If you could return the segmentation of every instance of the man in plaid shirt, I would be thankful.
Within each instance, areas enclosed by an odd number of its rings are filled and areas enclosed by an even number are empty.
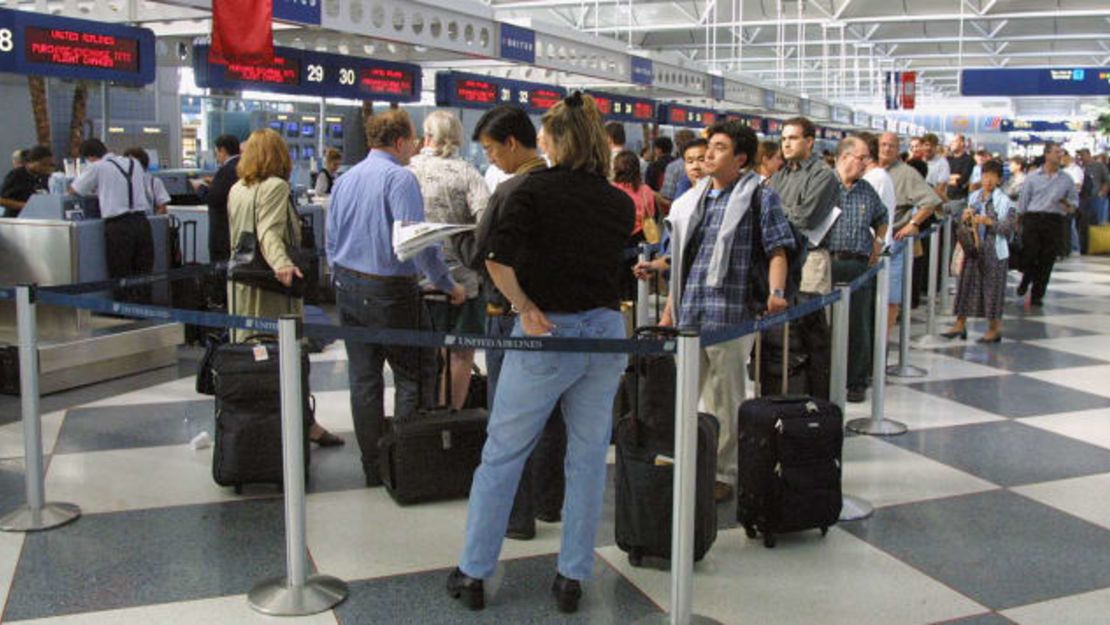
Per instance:
[[[704,168],[707,178],[675,201],[668,218],[675,260],[681,258],[678,315],[676,320],[673,300],[669,298],[660,324],[711,330],[742,323],[751,317],[748,298],[752,251],[752,205],[760,201],[762,244],[770,263],[768,281],[772,292],[764,306],[770,314],[787,308],[784,291],[788,268],[785,250],[794,246],[793,234],[775,192],[759,185],[759,176],[750,169],[759,142],[753,130],[736,120],[716,123],[708,129],[709,142]],[[721,421],[715,496],[720,500],[730,498],[737,469],[736,417],[745,395],[746,364],[754,339],[753,335],[702,348],[700,391],[707,410]]]
[[[842,212],[827,236],[827,244],[832,260],[832,277],[835,284],[849,283],[875,263],[882,249],[888,224],[888,211],[873,187],[862,177],[868,163],[873,157],[866,142],[860,138],[852,136],[841,141],[837,150],[836,173],[839,183],[838,205]],[[874,338],[874,282],[869,282],[852,295],[849,328],[848,401],[863,402],[872,363],[872,342]]]

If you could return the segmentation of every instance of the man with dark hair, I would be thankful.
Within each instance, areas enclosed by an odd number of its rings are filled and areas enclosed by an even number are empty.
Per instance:
[[[48,179],[54,168],[52,153],[48,146],[36,146],[30,150],[26,150],[23,165],[15,168],[8,173],[0,187],[0,207],[4,208],[3,217],[16,217],[33,194],[48,188]]]
[[[972,180],[972,176],[977,163],[967,151],[967,145],[966,138],[961,134],[957,134],[950,144],[950,149],[947,159],[950,173],[947,190],[949,199],[963,199],[967,197]]]
[[[153,208],[153,214],[165,214],[171,198],[162,180],[153,176],[149,173],[150,159],[149,155],[145,149],[139,146],[134,146],[124,151],[123,156],[133,158],[140,163],[144,171],[144,179],[143,188],[149,202]]]
[[[833,281],[839,284],[850,283],[876,262],[882,249],[888,225],[888,211],[873,187],[863,177],[870,155],[867,143],[858,137],[847,137],[838,144],[836,155],[836,172],[839,183],[838,207],[843,211],[828,233],[828,246],[832,259]],[[848,400],[855,403],[864,401],[868,377],[871,373],[873,329],[873,282],[868,282],[851,297],[847,380]]]
[[[209,254],[211,262],[219,262],[228,260],[231,248],[227,203],[230,190],[238,180],[236,168],[239,160],[240,148],[238,137],[225,133],[217,138],[214,145],[216,161],[220,166],[212,180],[207,198],[208,204],[208,238]]]
[[[137,160],[112,154],[100,139],[92,138],[80,143],[79,154],[91,164],[71,183],[74,192],[84,195],[97,194],[101,216],[104,220],[106,258],[109,276],[115,278],[151,273],[154,263],[154,249],[152,231],[146,214],[153,209],[144,189],[145,172]],[[133,289],[116,291],[116,298],[142,302],[149,298],[149,287],[140,287]]]
[[[667,166],[664,173],[662,185],[659,192],[664,199],[669,201],[678,196],[677,190],[681,182],[685,177],[685,165],[684,156],[686,148],[696,137],[695,133],[688,129],[681,129],[675,133],[675,144],[677,148],[677,158]]]
[[[1078,207],[1078,194],[1072,178],[1061,170],[1061,162],[1064,152],[1063,148],[1053,142],[1046,142],[1043,156],[1044,162],[1043,167],[1027,175],[1018,201],[1018,214],[1023,235],[1023,259],[1027,265],[1017,292],[1019,296],[1024,296],[1032,285],[1031,305],[1041,306],[1051,276],[1066,217]]]
[[[486,332],[491,337],[504,338],[510,336],[516,319],[516,314],[507,298],[496,288],[485,269],[486,247],[504,209],[507,199],[523,182],[529,173],[547,168],[546,163],[537,153],[537,132],[527,114],[521,109],[503,104],[486,112],[476,125],[473,139],[481,144],[489,161],[511,177],[498,185],[487,205],[476,233],[477,252],[472,259],[465,259],[471,267],[483,275],[483,293],[487,301]],[[523,471],[506,532],[508,539],[529,540],[535,536],[535,521],[556,522],[560,519],[564,488],[563,460],[566,447],[566,430],[557,403]],[[504,350],[486,350],[488,380],[487,403],[492,407],[505,354]]]
[[[411,260],[401,261],[393,251],[393,222],[425,222],[423,197],[415,174],[405,167],[418,149],[410,116],[404,110],[394,109],[366,119],[367,143],[371,150],[367,157],[336,180],[327,217],[326,255],[333,268],[340,322],[344,326],[421,330],[430,327],[420,294],[419,280],[422,274],[435,287],[450,294],[451,304],[460,305],[466,300],[465,288],[454,282],[437,245],[425,248]],[[351,342],[346,343],[351,410],[367,486],[381,485],[378,467],[378,443],[385,425],[383,364],[388,360],[395,380],[395,418],[408,418],[419,408],[429,406],[435,388],[434,353],[426,349]]]
[[[781,198],[783,210],[793,225],[813,235],[827,220],[838,196],[838,183],[832,170],[814,151],[816,129],[810,120],[799,116],[784,122],[781,139],[782,148],[786,163],[770,180],[769,184]],[[823,240],[809,240],[810,250],[803,267],[800,291],[823,294],[831,291],[831,261]]]
[[[652,190],[658,192],[662,187],[664,175],[667,168],[675,158],[672,153],[674,145],[672,139],[666,136],[659,136],[653,142],[653,158],[646,168],[644,175],[644,180]]]
[[[769,260],[768,284],[771,290],[767,301],[758,303],[770,314],[786,309],[785,291],[788,268],[785,250],[794,248],[793,234],[774,191],[761,186],[759,175],[752,170],[758,142],[755,132],[738,120],[719,122],[710,127],[704,170],[708,176],[674,202],[667,220],[671,227],[674,270],[679,271],[679,290],[670,294],[660,324],[711,330],[742,323],[752,318],[749,299],[753,250],[753,228],[759,228],[763,250]],[[701,349],[701,395],[708,411],[719,419],[720,427],[716,495],[719,501],[730,497],[737,467],[736,420],[740,403],[745,399],[746,364],[754,339],[751,335]],[[754,209],[760,212],[760,223],[753,223]]]
[[[613,121],[605,124],[605,131],[608,138],[610,150],[613,155],[623,150],[626,143],[626,135],[623,123]]]
[[[922,160],[926,162],[928,169],[926,181],[937,193],[943,200],[947,201],[947,187],[950,180],[951,172],[947,159],[938,153],[939,139],[935,133],[927,133],[921,137]]]

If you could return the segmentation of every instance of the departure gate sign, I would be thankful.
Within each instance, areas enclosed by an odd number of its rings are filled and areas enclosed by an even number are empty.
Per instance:
[[[1110,68],[1063,68],[980,69],[962,70],[961,87],[962,96],[1110,96]]]
[[[652,100],[616,94],[590,91],[589,94],[594,98],[605,121],[612,121],[638,123],[650,123],[656,121],[656,104]]]
[[[0,71],[29,75],[116,82],[128,84],[146,84],[154,81],[155,69],[154,34],[148,29],[131,27],[20,10],[0,9]]]

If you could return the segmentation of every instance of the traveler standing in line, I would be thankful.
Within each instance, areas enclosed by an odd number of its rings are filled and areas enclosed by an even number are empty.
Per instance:
[[[1080,239],[1078,231],[1079,227],[1078,222],[1080,211],[1076,210],[1066,216],[1066,222],[1061,243],[1058,254],[1061,259],[1066,257],[1073,253],[1077,253],[1081,251]],[[1083,167],[1073,156],[1065,151],[1061,163],[1062,169],[1074,182],[1077,194],[1082,203],[1082,189],[1085,176]],[[1082,205],[1078,203],[1077,208]]]
[[[271,129],[253,131],[241,159],[237,159],[237,181],[228,193],[229,236],[237,242],[243,232],[254,231],[258,244],[258,249],[272,269],[279,282],[290,287],[295,277],[304,278],[288,251],[300,245],[301,235],[300,223],[290,198],[289,176],[292,168],[287,145],[280,135]],[[229,310],[229,314],[249,317],[276,318],[290,313],[303,318],[303,299],[251,286],[228,282],[228,300],[234,304]],[[313,420],[309,430],[309,440],[325,447],[343,445],[345,441],[329,432]],[[244,341],[252,332],[237,329],[232,331],[232,341]]]
[[[1009,162],[1010,168],[1010,177],[1005,183],[1002,188],[1012,202],[1016,203],[1020,196],[1021,190],[1024,184],[1026,176],[1026,161],[1021,157],[1015,156],[1010,158]]]
[[[928,169],[926,181],[944,201],[948,201],[948,185],[951,179],[951,170],[947,159],[939,153],[939,139],[935,133],[926,133],[921,140],[921,158],[926,162]]]
[[[770,186],[781,199],[782,210],[793,225],[799,229],[812,231],[822,224],[835,206],[839,193],[839,187],[835,174],[814,151],[816,128],[808,118],[798,117],[784,122],[781,138],[782,149],[786,162],[785,166],[772,176]],[[831,261],[825,241],[809,241],[810,249],[803,267],[800,291],[808,293],[827,294],[832,288]]]
[[[118,156],[109,152],[103,142],[94,137],[81,142],[79,154],[91,164],[72,184],[74,192],[84,195],[97,194],[101,215],[104,221],[106,262],[110,279],[150,273],[154,265],[154,244],[147,213],[152,210],[144,188],[144,172],[140,164],[132,158]],[[144,286],[131,289],[116,289],[116,298],[139,303],[149,302],[150,286]]]
[[[516,321],[516,315],[509,301],[496,287],[485,272],[485,260],[489,234],[496,226],[508,198],[531,172],[546,169],[547,164],[537,152],[537,144],[540,139],[527,114],[520,108],[504,105],[488,111],[477,123],[473,139],[482,145],[491,164],[510,174],[509,178],[496,188],[479,223],[475,258],[469,260],[471,268],[482,273],[487,316],[486,332],[490,337],[502,338],[510,336]],[[560,521],[565,489],[564,463],[567,431],[557,402],[523,470],[505,534],[506,538],[528,541],[536,536],[536,520],[552,523]],[[485,354],[488,374],[487,405],[493,406],[506,351],[488,348]]]
[[[638,158],[633,152],[626,150],[616,155],[612,168],[614,173],[612,184],[625,193],[633,200],[636,211],[635,225],[625,244],[626,248],[633,248],[646,241],[643,231],[644,218],[655,218],[656,214],[655,193],[643,181]],[[633,272],[638,259],[634,257],[625,261],[620,280],[621,299],[625,301],[634,300],[636,296],[636,281]]]
[[[12,170],[23,167],[28,160],[27,157],[28,149],[17,149],[12,152],[11,156]]]
[[[708,142],[703,138],[697,138],[688,144],[683,154],[683,158],[685,170],[685,178],[680,181],[678,188],[680,197],[706,175],[704,169]],[[655,273],[668,271],[670,265],[669,244],[669,229],[662,228],[661,252],[655,259],[636,264],[632,271],[637,279],[646,281],[654,279]],[[682,187],[685,180],[685,188]]]
[[[679,198],[704,176],[703,168],[707,144],[704,138],[698,137],[687,144],[680,156],[685,174],[677,181],[675,192],[675,199]],[[665,210],[669,213],[669,204]],[[664,239],[667,233],[664,229]]]
[[[214,263],[227,261],[230,257],[231,243],[228,210],[228,199],[231,189],[238,180],[237,168],[241,147],[237,136],[225,134],[217,137],[215,144],[216,161],[220,166],[213,178],[207,192],[206,198],[208,206],[208,242],[209,260]],[[209,296],[213,304],[218,308],[226,307],[226,275],[213,276]]]
[[[676,258],[680,258],[680,292],[677,301],[673,292],[669,296],[659,325],[696,328],[704,331],[742,324],[765,309],[769,315],[786,309],[785,291],[788,266],[785,250],[795,246],[793,233],[775,192],[761,185],[758,174],[752,170],[758,144],[755,132],[738,120],[715,123],[710,129],[705,165],[706,178],[676,201],[668,218]],[[720,344],[702,347],[699,390],[707,411],[720,422],[717,475],[714,494],[718,502],[732,497],[737,468],[736,420],[740,404],[745,400],[746,365],[754,340],[753,334]],[[768,261],[768,282],[770,292],[766,302],[749,303],[753,250],[753,228],[759,228],[763,249]],[[759,207],[761,221],[757,224],[752,216],[755,205]],[[752,303],[760,309],[753,312]]]
[[[888,330],[896,325],[902,305],[903,281],[905,255],[907,248],[912,255],[913,239],[907,239],[920,233],[921,225],[941,206],[942,200],[926,182],[921,173],[899,158],[899,138],[894,132],[882,133],[879,139],[879,163],[887,172],[893,181],[895,194],[895,215],[891,227],[893,239],[898,241],[907,240],[907,245],[901,248],[891,259],[889,272],[890,280]],[[921,161],[913,161],[922,165]]]
[[[681,129],[675,133],[674,142],[677,149],[677,157],[668,164],[664,172],[663,181],[659,193],[666,206],[660,206],[661,212],[666,212],[665,209],[669,209],[669,205],[679,194],[680,185],[685,179],[685,188],[689,188],[689,182],[686,178],[685,171],[685,164],[683,156],[688,145],[698,137],[691,129]]]
[[[123,155],[134,159],[140,163],[144,172],[144,181],[143,188],[152,207],[152,214],[165,214],[171,198],[161,179],[150,174],[148,170],[150,162],[149,155],[144,148],[136,146],[126,149]]]
[[[665,171],[675,158],[673,154],[674,144],[671,138],[666,136],[659,136],[652,143],[653,157],[644,172],[644,180],[652,190],[657,192],[661,190],[663,184]]]
[[[34,194],[48,189],[49,177],[54,170],[53,156],[49,146],[36,146],[28,150],[22,151],[22,164],[14,168],[6,175],[0,188],[0,215],[15,218]]]
[[[1001,341],[1001,322],[1005,300],[1005,291],[1009,252],[1008,239],[1012,236],[1017,220],[1017,213],[1008,197],[999,189],[1002,175],[1001,162],[990,161],[982,166],[981,187],[970,196],[968,206],[962,214],[960,227],[977,230],[978,250],[972,254],[965,253],[965,261],[960,274],[953,311],[958,319],[942,337],[967,339],[966,322],[968,317],[981,317],[989,320],[989,331],[976,342],[983,343],[997,343]]]
[[[779,143],[772,141],[761,141],[757,152],[756,161],[756,170],[760,177],[762,183],[766,183],[776,173],[782,168],[785,162]]]
[[[858,137],[850,136],[840,141],[836,154],[836,173],[840,183],[838,205],[843,210],[828,234],[828,248],[832,256],[833,282],[840,284],[850,283],[876,263],[883,247],[889,217],[887,209],[874,189],[863,177],[870,155],[866,142]],[[851,297],[847,383],[848,401],[855,403],[864,401],[869,376],[871,372],[874,306],[873,302],[874,282],[868,282]]]
[[[550,109],[542,118],[553,168],[529,173],[509,195],[487,241],[487,270],[498,288],[519,312],[513,334],[522,337],[547,335],[596,339],[625,337],[624,321],[619,311],[618,274],[622,266],[624,244],[634,222],[634,205],[627,195],[608,184],[609,154],[600,114],[592,97],[576,92]],[[552,591],[560,612],[576,612],[582,591],[581,581],[593,576],[595,540],[602,510],[613,401],[627,358],[622,354],[600,354],[511,351],[506,357],[489,421],[487,440],[470,491],[465,544],[459,565],[446,580],[448,593],[472,609],[484,608],[483,581],[494,574],[523,465],[557,402],[561,402],[568,435],[562,544]]]
[[[315,196],[319,198],[323,197],[330,196],[333,187],[338,174],[338,170],[342,163],[342,153],[338,150],[334,148],[330,148],[325,152],[324,166],[318,174],[314,188]]]
[[[1105,165],[1092,158],[1089,150],[1084,148],[1077,151],[1076,160],[1083,170],[1083,182],[1079,192],[1080,208],[1076,214],[1080,248],[1080,253],[1086,254],[1088,250],[1089,236],[1089,228],[1102,223],[1103,213],[1107,212],[1107,194],[1110,190],[1110,174]]]
[[[1067,215],[1076,209],[1078,196],[1073,179],[1061,170],[1064,149],[1054,142],[1046,142],[1044,150],[1044,163],[1041,168],[1027,175],[1018,203],[1018,215],[1023,238],[1023,263],[1027,266],[1016,293],[1023,297],[1032,287],[1031,302],[1033,306],[1041,306],[1051,276]]]
[[[946,158],[950,172],[947,189],[948,198],[953,200],[966,198],[968,194],[971,180],[975,165],[975,159],[967,151],[967,145],[966,138],[961,134],[957,134],[949,146],[949,153]]]
[[[405,167],[417,150],[415,133],[408,113],[398,108],[367,118],[365,125],[370,153],[338,179],[332,193],[326,228],[326,253],[333,272],[341,325],[382,329],[426,330],[429,326],[418,283],[421,273],[436,287],[450,295],[451,304],[461,305],[466,300],[466,290],[454,282],[437,246],[428,246],[409,261],[400,261],[393,252],[392,225],[395,221],[425,222],[424,202],[416,176]],[[434,355],[427,349],[346,341],[351,410],[367,487],[382,485],[378,467],[378,443],[385,425],[383,364],[388,361],[395,380],[395,418],[409,418],[418,408],[430,406],[435,386]]]
[[[974,158],[975,164],[971,174],[968,187],[969,193],[978,190],[981,186],[981,181],[982,165],[993,159],[990,153],[984,148],[980,148],[974,154]]]
[[[425,203],[425,220],[437,223],[476,224],[488,203],[490,192],[481,174],[467,161],[458,155],[463,139],[463,127],[458,118],[447,111],[433,111],[423,120],[424,146],[412,159],[408,168],[416,175]],[[483,334],[485,322],[485,303],[480,293],[479,274],[465,265],[455,237],[444,244],[444,258],[455,282],[465,288],[467,300],[459,306],[442,302],[428,302],[436,330],[464,334]],[[475,349],[450,349],[448,355],[451,364],[444,373],[443,392],[447,393],[446,374],[450,370],[452,395],[449,399],[444,396],[449,405],[457,409],[462,408],[468,396]]]

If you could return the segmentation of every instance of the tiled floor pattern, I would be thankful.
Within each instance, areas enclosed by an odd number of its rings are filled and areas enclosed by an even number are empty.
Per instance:
[[[730,503],[719,508],[720,535],[705,559],[695,566],[694,611],[734,625],[846,624],[1057,625],[1110,624],[1110,407],[1110,258],[1081,258],[1062,262],[1043,308],[1032,308],[1011,295],[1000,346],[975,345],[986,324],[970,322],[970,339],[910,351],[910,363],[928,370],[925,377],[890,380],[883,415],[909,424],[910,433],[890,439],[850,436],[844,445],[844,491],[875,504],[874,517],[834,527],[823,539],[816,531],[783,536],[771,551],[736,528]],[[0,597],[3,622],[60,624],[235,623],[631,623],[670,606],[670,574],[658,568],[633,568],[614,542],[612,488],[607,493],[594,579],[587,584],[581,611],[569,619],[555,611],[549,592],[562,525],[539,523],[534,541],[504,543],[502,572],[492,582],[485,612],[465,612],[446,597],[441,587],[463,544],[464,500],[398,508],[382,489],[364,489],[350,418],[344,349],[338,343],[311,358],[318,421],[348,441],[343,448],[313,451],[307,510],[310,556],[317,569],[350,582],[351,597],[335,610],[302,619],[267,618],[249,609],[244,595],[255,583],[284,571],[282,500],[272,489],[258,488],[238,497],[211,480],[211,448],[194,450],[188,441],[213,427],[212,401],[192,390],[196,351],[184,351],[179,366],[43,398],[48,499],[79,503],[85,516],[65,528],[37,534],[0,534]],[[24,475],[18,398],[0,397],[0,513],[23,502]],[[870,403],[849,405],[848,418],[870,417]],[[923,309],[914,313],[913,336],[925,333]]]

